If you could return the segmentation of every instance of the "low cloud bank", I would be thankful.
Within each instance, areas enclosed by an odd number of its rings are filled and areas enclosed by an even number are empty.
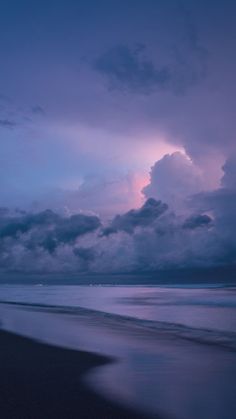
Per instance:
[[[63,216],[51,210],[34,213],[29,213],[22,211],[12,211],[6,208],[0,208],[0,267],[2,271],[39,272],[117,272],[150,271],[160,269],[232,265],[236,264],[236,205],[235,156],[230,157],[223,166],[224,173],[220,187],[213,191],[199,191],[196,168],[191,166],[188,161],[176,154],[171,156],[166,156],[152,168],[149,185],[145,188],[146,202],[138,209],[133,209],[121,215],[116,215],[110,222],[105,222],[97,216],[80,213],[67,216]],[[181,178],[184,185],[189,184],[188,195],[184,194],[183,201],[186,197],[189,205],[184,208],[179,205],[181,193]],[[163,173],[169,176],[166,180],[166,191],[161,186]],[[165,203],[160,199],[165,192],[169,203]],[[171,200],[175,192],[179,200]],[[171,170],[166,172],[166,166],[171,166]]]

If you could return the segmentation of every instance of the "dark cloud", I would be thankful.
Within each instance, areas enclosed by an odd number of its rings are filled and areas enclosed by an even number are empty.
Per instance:
[[[141,208],[136,210],[133,209],[122,215],[118,215],[114,218],[109,227],[104,230],[103,234],[108,235],[112,233],[120,231],[124,231],[128,233],[132,233],[136,227],[145,227],[150,225],[166,211],[167,211],[168,207],[166,204],[156,200],[150,197]]]
[[[206,46],[201,41],[199,38],[199,31],[193,11],[188,3],[180,2],[179,1],[177,9],[179,13],[178,15],[183,28],[184,28],[182,38],[180,43],[175,43],[173,46],[173,52],[175,59],[173,62],[173,73],[175,73],[175,86],[176,92],[184,92],[188,87],[196,85],[207,76],[208,68],[209,52]]]
[[[224,188],[220,188],[217,190],[203,193],[193,197],[193,204],[200,209],[208,211],[212,214],[214,223],[213,233],[215,231],[215,241],[216,251],[213,262],[216,264],[236,264],[236,238],[235,234],[236,228],[236,189]]]
[[[47,272],[51,271],[94,272],[112,272],[149,271],[169,268],[198,267],[216,266],[236,263],[236,242],[232,228],[235,222],[236,193],[233,198],[234,205],[226,214],[223,203],[226,191],[215,191],[215,196],[205,196],[205,200],[214,207],[214,213],[211,217],[204,213],[194,214],[188,217],[178,216],[168,210],[167,205],[150,198],[139,210],[132,210],[122,215],[116,217],[105,228],[97,217],[79,214],[69,217],[63,217],[49,211],[42,213],[29,215],[11,219],[5,217],[1,218],[0,251],[0,268],[4,270],[33,271]]]
[[[15,121],[8,119],[0,119],[0,127],[6,128],[10,129],[15,127],[17,125]]]
[[[208,226],[212,221],[212,219],[206,214],[201,215],[201,214],[199,215],[193,215],[185,220],[183,224],[183,228],[188,229],[194,229],[200,227]]]
[[[210,213],[214,223],[215,239],[218,245],[217,252],[215,256],[215,262],[221,263],[236,264],[236,238],[235,234],[236,228],[236,191],[235,174],[236,156],[233,155],[227,159],[223,167],[224,172],[221,183],[221,187],[215,190],[201,193],[196,195],[191,198],[192,207],[194,207],[201,211],[209,212]]]
[[[3,218],[0,223],[0,238],[9,237],[15,237],[19,234],[25,233],[35,227],[41,227],[56,224],[59,220],[59,216],[50,210],[47,210],[37,214],[22,215],[17,217],[11,216],[13,217]]]
[[[149,93],[158,88],[165,88],[168,86],[170,79],[169,69],[165,66],[160,66],[160,68],[156,68],[152,61],[143,57],[143,53],[145,50],[145,46],[140,45],[135,48],[131,48],[125,45],[117,45],[106,52],[96,59],[93,65],[93,68],[108,78],[110,88],[115,88],[136,93]]]
[[[159,89],[167,89],[176,94],[184,93],[188,88],[197,84],[207,75],[208,50],[200,44],[198,37],[196,26],[187,9],[182,7],[181,14],[183,20],[182,24],[185,29],[181,41],[177,43],[174,42],[170,49],[168,58],[160,58],[159,64],[156,64],[154,59],[147,58],[147,47],[143,44],[138,44],[132,47],[123,44],[117,45],[109,49],[95,60],[93,64],[93,68],[107,78],[110,89],[118,89],[135,93],[152,93]],[[157,52],[151,54],[156,58]]]
[[[94,260],[96,254],[94,249],[92,248],[75,247],[73,250],[73,252],[76,256],[84,261],[84,262],[88,263]]]
[[[91,216],[80,214],[70,216],[69,218],[64,218],[61,222],[57,224],[57,226],[55,230],[55,234],[56,238],[59,242],[68,243],[75,241],[77,237],[88,233],[94,231],[100,227],[100,219],[96,216]]]
[[[100,220],[95,216],[90,216],[82,214],[73,215],[69,217],[63,217],[50,210],[47,210],[40,213],[23,215],[16,217],[15,216],[7,217],[3,213],[0,223],[0,239],[12,239],[21,241],[23,240],[25,246],[29,249],[34,249],[40,247],[52,253],[61,243],[66,244],[75,242],[77,238],[95,230],[100,226]]]

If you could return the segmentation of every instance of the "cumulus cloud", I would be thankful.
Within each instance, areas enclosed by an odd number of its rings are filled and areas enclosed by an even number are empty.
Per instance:
[[[176,153],[166,155],[160,160],[155,163],[150,172],[150,183],[144,187],[143,192],[146,198],[153,197],[168,203],[174,210],[182,209],[185,204],[186,198],[201,191],[205,188],[203,178],[200,170],[187,156],[180,152],[174,152]]]
[[[236,263],[236,238],[235,234],[236,228],[236,189],[235,174],[236,156],[233,155],[227,159],[223,167],[224,174],[221,183],[221,187],[213,191],[203,192],[192,197],[191,202],[193,207],[200,211],[208,212],[213,217],[215,230],[217,235],[217,242],[221,244],[218,248],[217,260],[222,262],[223,261],[229,264]]]
[[[177,268],[188,266],[208,266],[217,262],[215,258],[219,244],[216,240],[217,235],[210,221],[206,216],[200,214],[194,218],[185,220],[169,211],[167,205],[150,198],[139,210],[132,210],[123,215],[115,217],[108,225],[104,225],[97,217],[78,214],[70,217],[63,217],[50,211],[43,213],[15,217],[5,217],[1,219],[0,250],[0,265],[2,270],[37,271],[46,273],[51,271],[90,272],[119,272],[148,271],[173,267]]]
[[[224,165],[224,174],[221,187],[213,191],[204,191],[191,196],[192,212],[184,210],[176,212],[163,201],[150,198],[138,209],[132,209],[120,215],[116,215],[111,221],[101,219],[97,216],[80,213],[72,215],[63,216],[51,210],[34,213],[26,213],[19,210],[13,212],[4,207],[0,209],[0,268],[5,271],[14,270],[20,271],[57,272],[101,272],[105,273],[118,272],[142,272],[160,270],[172,268],[176,269],[188,267],[206,267],[236,264],[236,239],[234,234],[236,227],[236,190],[234,180],[234,157],[230,157]],[[173,160],[179,164],[179,155],[164,157],[164,163],[170,159],[172,168]],[[186,176],[190,176],[188,162],[181,160],[181,171],[183,164]],[[195,189],[191,185],[190,194]]]

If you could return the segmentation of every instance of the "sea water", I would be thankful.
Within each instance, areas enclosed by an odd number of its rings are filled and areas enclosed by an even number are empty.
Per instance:
[[[0,317],[2,328],[58,345],[91,351],[112,357],[117,361],[91,371],[84,379],[86,383],[110,398],[151,413],[161,413],[164,417],[188,419],[234,419],[236,415],[236,289],[232,287],[200,287],[116,286],[55,286],[39,285],[0,285]]]

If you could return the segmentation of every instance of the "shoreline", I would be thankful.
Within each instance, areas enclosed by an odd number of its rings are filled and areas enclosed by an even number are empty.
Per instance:
[[[43,343],[5,331],[0,330],[0,355],[1,363],[0,386],[1,419],[45,419],[49,418],[66,419],[148,419],[149,416],[105,399],[86,386],[83,382],[84,375],[92,368],[104,365],[109,362],[109,358],[88,352],[66,349]],[[161,419],[156,414],[155,419]]]

